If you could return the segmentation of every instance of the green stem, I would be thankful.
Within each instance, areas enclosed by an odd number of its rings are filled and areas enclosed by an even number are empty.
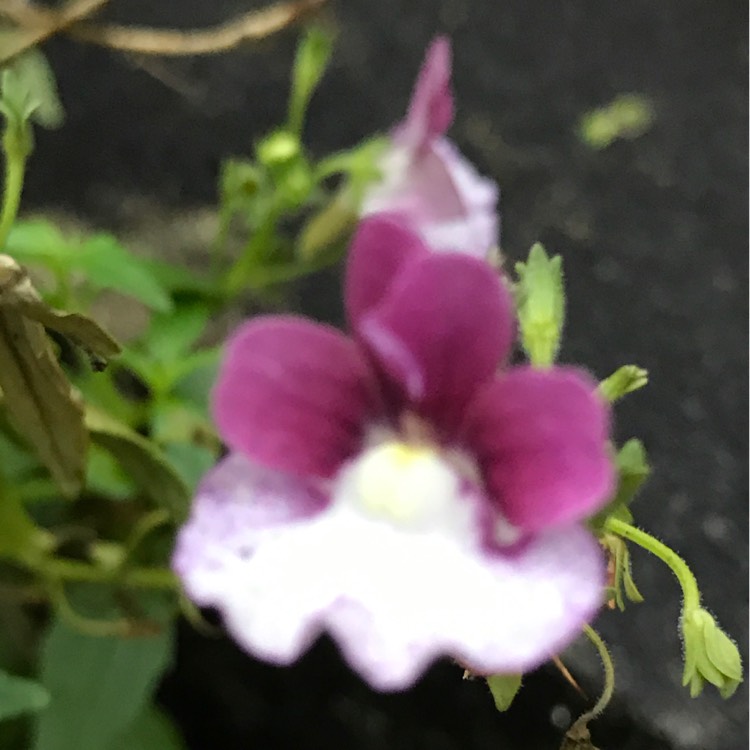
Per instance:
[[[121,572],[103,569],[82,561],[59,558],[43,558],[32,565],[26,564],[37,573],[47,578],[70,582],[112,583],[126,587],[137,588],[177,590],[177,579],[170,569],[158,567],[146,567],[132,568]]]
[[[615,678],[614,665],[610,654],[605,643],[596,631],[588,625],[584,625],[584,631],[586,635],[596,648],[601,659],[604,668],[605,680],[604,688],[599,698],[593,708],[584,715],[587,721],[595,718],[601,714],[609,703],[614,692]]]
[[[8,124],[3,137],[3,147],[5,162],[5,172],[2,205],[0,212],[0,251],[4,247],[9,233],[18,213],[23,186],[26,163],[30,150],[25,142],[24,134]]]
[[[686,613],[700,607],[700,593],[696,579],[684,560],[670,548],[649,534],[627,523],[615,518],[609,518],[605,523],[605,529],[621,537],[637,544],[662,560],[672,571],[682,587],[684,599],[683,606]]]

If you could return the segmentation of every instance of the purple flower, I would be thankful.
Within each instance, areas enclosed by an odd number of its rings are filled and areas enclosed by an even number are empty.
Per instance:
[[[323,630],[334,636],[349,663],[379,690],[408,688],[434,658],[450,654],[477,673],[520,672],[540,664],[569,642],[602,604],[605,567],[598,543],[580,522],[603,505],[612,489],[613,471],[607,449],[609,413],[586,374],[571,368],[541,370],[519,367],[497,370],[509,353],[515,328],[510,293],[486,263],[459,253],[433,253],[414,233],[392,218],[372,217],[362,223],[354,239],[347,266],[345,302],[353,336],[295,316],[268,316],[244,324],[230,341],[212,403],[216,422],[232,453],[207,476],[198,491],[191,518],[180,533],[173,564],[189,595],[200,605],[217,607],[234,638],[250,653],[281,665],[294,661]]]
[[[498,188],[494,182],[479,175],[474,168],[444,136],[453,118],[453,100],[450,87],[451,65],[451,48],[448,38],[438,36],[429,48],[414,90],[406,119],[394,129],[389,146],[380,165],[383,174],[382,181],[371,188],[365,196],[362,211],[363,215],[386,212],[400,214],[433,249],[459,251],[483,257],[498,244]]]

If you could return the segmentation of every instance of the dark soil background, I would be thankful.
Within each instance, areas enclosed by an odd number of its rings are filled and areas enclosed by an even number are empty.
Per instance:
[[[684,554],[699,578],[707,605],[738,642],[747,661],[747,115],[747,5],[727,0],[540,1],[516,0],[340,0],[332,6],[341,33],[334,64],[310,110],[308,140],[319,153],[349,144],[400,119],[425,47],[436,32],[453,37],[458,114],[451,135],[482,170],[502,185],[503,250],[515,260],[537,239],[564,255],[570,300],[564,360],[584,363],[602,377],[622,363],[637,363],[651,371],[650,387],[627,399],[618,411],[619,437],[641,436],[649,450],[655,473],[635,509],[637,520]],[[39,134],[28,185],[26,207],[62,207],[103,226],[119,228],[129,222],[120,209],[135,194],[157,205],[187,209],[214,201],[217,166],[226,155],[248,153],[253,140],[282,118],[295,35],[289,33],[251,49],[209,59],[147,63],[57,39],[48,46],[69,117],[61,131]],[[459,668],[438,664],[412,692],[387,696],[374,694],[345,668],[332,645],[324,641],[293,669],[282,670],[255,663],[226,641],[205,639],[184,627],[177,663],[162,688],[162,701],[179,723],[192,750],[321,748],[467,750],[557,748],[564,723],[585,705],[551,667],[531,675],[510,712],[497,715],[482,682],[461,682]],[[605,750],[738,750],[747,746],[747,687],[725,704],[711,690],[695,701],[680,686],[679,589],[663,565],[636,551],[634,573],[647,602],[600,618],[597,625],[611,644],[618,668],[617,701],[593,727],[595,743]],[[579,141],[574,130],[582,113],[630,90],[650,97],[656,108],[656,121],[647,135],[595,152]],[[187,26],[216,22],[251,4],[240,0],[113,0],[108,16],[133,23]],[[335,317],[331,280],[316,279],[301,288],[301,301],[313,315]],[[600,668],[587,645],[579,644],[567,659],[591,695],[596,694]]]

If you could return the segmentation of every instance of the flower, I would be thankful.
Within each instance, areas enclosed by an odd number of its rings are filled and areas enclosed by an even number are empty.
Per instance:
[[[438,37],[430,46],[415,86],[406,119],[393,130],[389,146],[381,159],[382,179],[365,194],[362,209],[362,215],[389,212],[398,214],[410,224],[433,249],[466,252],[483,258],[499,243],[498,188],[494,182],[481,176],[444,135],[453,120],[453,100],[450,86],[451,64],[451,48],[448,38]]]
[[[180,532],[173,565],[190,597],[201,606],[217,607],[233,637],[250,653],[278,664],[292,663],[323,630],[331,634],[352,666],[378,690],[408,688],[434,658],[449,654],[476,673],[521,672],[540,664],[569,642],[602,604],[606,567],[599,545],[580,521],[602,506],[613,487],[613,471],[607,448],[609,412],[587,375],[573,368],[532,369],[524,366],[498,370],[510,349],[515,328],[510,293],[487,263],[460,253],[433,253],[413,232],[390,216],[365,219],[353,239],[346,274],[345,303],[352,336],[296,316],[267,316],[243,324],[230,340],[213,397],[215,421],[231,452],[200,484],[190,519]]]

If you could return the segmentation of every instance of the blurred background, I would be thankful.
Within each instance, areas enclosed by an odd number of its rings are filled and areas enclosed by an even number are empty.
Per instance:
[[[617,438],[640,437],[648,449],[655,473],[634,508],[636,520],[679,551],[697,574],[707,606],[738,642],[747,662],[747,125],[747,4],[712,0],[527,2],[523,0],[337,0],[325,10],[339,32],[334,62],[310,108],[305,139],[318,155],[344,147],[401,119],[426,45],[437,32],[453,38],[457,116],[450,135],[473,162],[502,186],[502,250],[512,261],[522,258],[536,239],[564,257],[570,305],[562,360],[584,364],[600,377],[628,362],[649,369],[651,382],[617,409]],[[260,43],[219,56],[174,60],[136,58],[57,38],[46,46],[69,118],[60,131],[39,132],[28,178],[25,208],[67,213],[88,224],[114,231],[145,252],[188,257],[209,240],[197,218],[211,215],[221,159],[250,153],[253,142],[284,117],[296,29]],[[386,696],[373,693],[343,665],[333,645],[323,640],[294,669],[280,670],[254,662],[223,639],[203,637],[184,625],[176,662],[160,691],[161,702],[178,723],[191,750],[316,748],[466,750],[558,748],[563,729],[587,705],[552,666],[530,676],[509,713],[498,714],[482,681],[463,682],[456,666],[439,663],[410,693]],[[726,703],[710,690],[694,701],[680,685],[682,666],[678,635],[679,589],[664,566],[635,549],[633,571],[646,603],[602,615],[596,624],[610,645],[617,667],[616,701],[592,728],[596,745],[606,750],[731,750],[747,747],[747,687]],[[239,0],[111,0],[104,16],[122,23],[184,27],[211,25],[261,3]],[[607,145],[581,137],[580,120],[623,94],[637,94],[649,115],[644,125]],[[325,273],[298,286],[296,303],[310,315],[338,320],[336,278]],[[574,646],[564,659],[592,698],[600,688],[600,668],[595,654],[585,642]]]

